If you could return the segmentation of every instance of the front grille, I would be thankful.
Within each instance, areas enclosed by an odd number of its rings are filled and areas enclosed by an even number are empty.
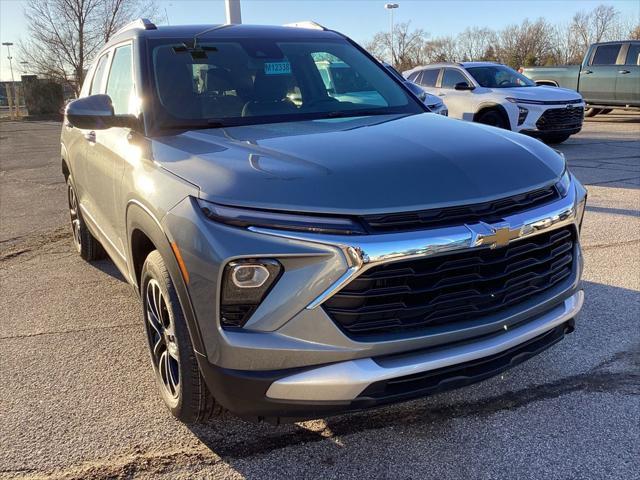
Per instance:
[[[506,216],[516,214],[545,204],[559,199],[559,195],[555,187],[551,186],[529,192],[488,202],[468,205],[402,213],[371,215],[364,216],[360,219],[370,233],[383,233],[424,229],[460,225],[466,223],[475,223],[482,221],[489,223],[495,223],[500,221]]]
[[[355,279],[324,303],[324,308],[331,318],[350,336],[359,337],[392,332],[399,332],[480,318],[521,302],[544,292],[572,274],[575,236],[573,226],[513,242],[506,247],[494,249],[486,248],[434,257],[387,264],[372,268]]]
[[[582,126],[584,115],[584,110],[581,106],[577,108],[559,108],[546,110],[541,116],[536,123],[536,127],[541,131],[550,130],[565,130],[579,128]]]

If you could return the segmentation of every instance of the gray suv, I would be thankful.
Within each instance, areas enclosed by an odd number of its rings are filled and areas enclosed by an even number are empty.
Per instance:
[[[587,192],[568,171],[563,157],[537,140],[489,126],[461,122],[430,113],[405,85],[349,38],[324,28],[267,27],[243,25],[158,27],[143,19],[123,29],[104,46],[89,71],[79,99],[67,105],[61,143],[75,248],[89,262],[108,254],[141,299],[151,359],[161,397],[174,415],[184,422],[200,422],[225,409],[247,418],[275,420],[313,418],[422,396],[487,378],[540,352],[571,332],[584,298],[579,286],[582,264],[579,237]],[[334,98],[317,68],[323,59],[348,64],[375,102]]]

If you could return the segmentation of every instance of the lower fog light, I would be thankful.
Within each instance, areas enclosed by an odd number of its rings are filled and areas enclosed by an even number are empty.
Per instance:
[[[266,267],[262,265],[240,264],[232,267],[232,280],[235,286],[239,288],[257,288],[262,286],[269,278],[270,274]]]
[[[283,269],[280,263],[273,259],[244,259],[230,262],[226,265],[222,283],[220,309],[220,321],[223,328],[242,328],[275,284],[282,273]]]

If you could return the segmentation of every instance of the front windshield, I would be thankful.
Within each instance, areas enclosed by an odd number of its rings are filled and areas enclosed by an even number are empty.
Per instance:
[[[536,86],[536,84],[528,78],[512,69],[506,66],[500,65],[491,65],[487,66],[469,67],[465,70],[467,70],[482,87],[493,88],[528,87]]]
[[[191,48],[194,39],[179,41],[158,41],[152,45],[152,54],[158,124],[158,128],[194,128],[200,126],[225,126],[362,115],[423,113],[423,109],[378,65],[351,44],[343,40],[306,40],[225,39],[217,40],[199,39],[196,49]]]

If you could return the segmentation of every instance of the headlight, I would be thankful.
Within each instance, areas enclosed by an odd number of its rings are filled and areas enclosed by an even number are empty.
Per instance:
[[[569,192],[571,184],[571,179],[570,174],[566,168],[561,178],[555,185],[555,186],[561,197],[565,197]]]
[[[199,204],[204,214],[210,219],[220,223],[237,227],[258,227],[274,229],[345,235],[363,235],[367,233],[363,226],[357,221],[348,217],[342,217],[318,215],[310,215],[258,210],[224,206],[198,199]]]
[[[526,99],[520,99],[512,97],[506,97],[505,99],[511,103],[518,104],[524,104],[539,105],[543,105],[546,103],[543,101],[532,100]]]

